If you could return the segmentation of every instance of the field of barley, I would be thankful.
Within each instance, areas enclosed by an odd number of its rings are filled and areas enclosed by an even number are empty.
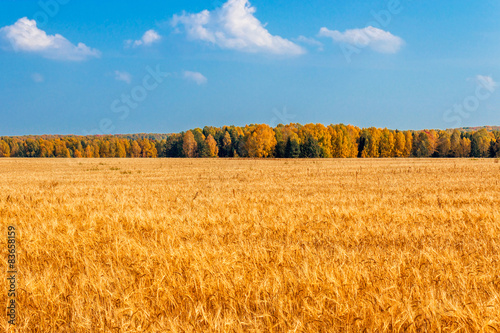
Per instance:
[[[0,159],[0,250],[2,271],[7,272],[7,226],[16,225],[18,232],[18,320],[16,326],[9,326],[4,312],[0,325],[1,331],[38,332],[400,332],[495,332],[500,330],[500,164],[498,160],[392,159],[364,160],[87,159]],[[7,281],[2,277],[0,284],[0,301],[7,305]]]

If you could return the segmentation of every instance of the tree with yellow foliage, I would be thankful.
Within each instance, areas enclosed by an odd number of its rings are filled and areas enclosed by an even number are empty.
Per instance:
[[[131,157],[136,158],[141,157],[141,148],[137,142],[138,141],[133,141],[132,145],[131,146]]]
[[[257,125],[254,129],[247,132],[245,136],[245,148],[249,157],[254,157],[259,158],[266,157],[270,157],[277,143],[273,129],[266,125]]]
[[[217,143],[211,133],[206,137],[205,141],[209,149],[210,158],[211,157],[217,157],[218,155],[219,150],[217,144]]]
[[[3,140],[0,140],[0,157],[10,157],[10,148],[8,144]]]
[[[406,131],[405,134],[405,146],[404,150],[403,157],[410,157],[413,147],[413,133],[412,135],[411,131]]]
[[[188,131],[184,134],[183,139],[183,153],[185,157],[195,157],[196,155],[197,147],[197,143],[195,140],[194,134],[190,131]]]
[[[392,157],[395,141],[392,132],[385,128],[382,132],[380,136],[379,148],[380,150],[380,157],[385,158]]]
[[[393,153],[392,157],[403,157],[404,155],[406,140],[405,135],[403,132],[397,131],[395,136],[395,140]]]

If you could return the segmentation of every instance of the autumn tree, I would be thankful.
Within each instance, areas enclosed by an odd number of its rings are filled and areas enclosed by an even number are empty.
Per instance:
[[[25,142],[25,156],[28,157],[39,157],[40,155],[40,149],[39,142],[36,140],[28,138]]]
[[[414,137],[413,144],[413,155],[417,157],[430,157],[431,155],[431,144],[429,140],[429,134],[424,131],[420,131],[417,136],[416,134]]]
[[[412,152],[413,146],[413,135],[411,131],[406,131],[405,134],[405,147],[403,155],[403,157],[410,157]]]
[[[372,127],[364,130],[361,132],[359,142],[359,151],[360,157],[367,158],[374,158],[379,157],[379,147],[381,130]]]
[[[405,153],[405,149],[406,139],[405,135],[403,132],[397,131],[395,135],[395,139],[393,152],[392,156],[395,157],[403,157]]]
[[[198,146],[193,133],[192,131],[188,131],[184,134],[183,139],[183,153],[185,157],[189,157],[191,158],[196,156],[197,150],[197,146]]]
[[[461,132],[456,129],[455,129],[452,134],[450,138],[450,155],[453,157],[460,157],[461,141]]]
[[[497,141],[492,141],[491,146],[490,153],[490,157],[500,157],[500,137],[495,140]]]
[[[84,157],[88,158],[92,158],[93,156],[93,150],[91,145],[87,145],[87,147],[85,149],[84,153]]]
[[[156,146],[147,138],[143,138],[142,140],[138,140],[137,144],[138,143],[140,147],[141,151],[141,156],[144,158],[155,158],[157,157],[157,153]]]
[[[436,150],[439,157],[445,157],[449,156],[451,148],[451,139],[450,135],[446,132],[444,131],[440,131],[439,134],[437,148]]]
[[[8,144],[3,140],[0,140],[0,157],[10,157],[10,148]]]
[[[107,140],[103,140],[105,141],[99,141],[99,145],[100,157],[103,158],[109,157],[111,154],[110,146],[110,142]]]
[[[222,151],[223,157],[231,157],[233,154],[233,150],[231,136],[229,133],[230,132],[225,131],[224,136],[222,140]]]
[[[394,136],[391,131],[389,131],[386,127],[382,132],[380,136],[380,144],[379,142],[380,155],[378,156],[385,158],[392,157],[395,143]]]
[[[349,153],[350,153],[348,144],[349,144],[348,140],[345,136],[345,133],[341,129],[334,127],[329,127],[330,131],[331,139],[331,153],[332,157],[337,158],[344,158],[348,157]]]
[[[54,143],[54,151],[55,157],[64,158],[68,158],[72,156],[66,146],[66,143],[63,141],[59,139],[56,139]]]
[[[210,149],[206,141],[206,138],[201,129],[197,128],[191,131],[193,134],[197,149],[196,150],[195,157],[199,157],[204,158],[209,157],[211,156],[210,151]]]
[[[471,156],[471,141],[469,138],[465,138],[465,137],[460,140],[460,144],[459,151],[458,150],[459,157],[467,157]]]
[[[429,130],[431,131],[425,131],[428,137],[428,141],[429,145],[428,147],[429,151],[429,156],[433,156],[437,151],[438,141],[439,136],[437,131],[433,130]]]
[[[490,143],[495,139],[487,130],[483,128],[472,135],[471,144],[471,155],[475,157],[488,157],[489,153]]]
[[[131,147],[131,151],[130,155],[132,158],[136,158],[141,157],[141,148],[137,141],[133,141]]]
[[[274,132],[268,125],[258,125],[252,130],[247,133],[245,137],[245,148],[249,157],[256,157],[258,158],[271,156],[277,142],[275,137]]]
[[[212,134],[209,134],[206,138],[206,140],[205,141],[209,149],[209,152],[210,156],[208,157],[217,157],[218,155],[219,150],[217,146],[217,143],[213,137]]]
[[[126,148],[125,143],[120,140],[116,145],[116,157],[120,158],[124,158],[127,157]]]
[[[295,124],[281,125],[280,123],[275,129],[275,135],[277,140],[277,144],[275,148],[275,157],[281,158],[283,157],[287,157],[286,150],[289,137],[293,141],[292,144],[294,147],[297,143],[300,147],[300,140],[297,134],[299,130]]]
[[[301,127],[298,131],[298,136],[300,141],[304,143],[311,137],[317,142],[320,149],[320,157],[324,157],[327,158],[332,157],[332,139],[330,131],[324,125],[320,124],[308,124]]]

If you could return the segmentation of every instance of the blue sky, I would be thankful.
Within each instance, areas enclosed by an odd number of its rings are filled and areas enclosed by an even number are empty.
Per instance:
[[[274,0],[184,1],[5,0],[0,3],[0,135],[133,133],[144,132],[171,133],[204,126],[241,125],[253,123],[342,123],[365,127],[375,126],[397,129],[448,128],[461,126],[500,125],[500,19],[500,0],[476,2],[461,0],[451,2],[404,0],[365,1],[329,0],[295,1]]]

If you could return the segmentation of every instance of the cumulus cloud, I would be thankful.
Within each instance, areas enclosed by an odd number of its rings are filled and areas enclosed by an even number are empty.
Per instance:
[[[319,51],[323,51],[323,43],[322,43],[315,39],[306,37],[301,35],[295,40],[298,42],[312,46],[317,47]]]
[[[361,48],[368,47],[377,52],[382,53],[397,53],[405,43],[400,37],[395,36],[389,32],[371,26],[361,29],[355,29],[347,30],[344,32],[330,30],[325,27],[320,29],[319,36],[331,38],[335,42],[349,44]]]
[[[4,27],[0,29],[0,38],[9,43],[3,48],[17,52],[25,52],[36,53],[46,58],[57,60],[76,61],[82,61],[94,57],[100,57],[100,51],[90,48],[81,42],[75,45],[59,34],[51,35],[47,35],[45,31],[38,29],[35,20],[30,20],[25,17],[20,19],[13,25]]]
[[[202,74],[198,72],[186,71],[184,71],[183,75],[184,79],[195,82],[196,84],[201,85],[207,83],[207,78]]]
[[[266,28],[254,15],[256,11],[255,7],[251,6],[248,0],[229,0],[220,8],[211,11],[205,10],[196,14],[190,14],[174,15],[172,25],[176,27],[183,25],[188,37],[193,40],[199,40],[211,43],[225,49],[230,49],[245,52],[256,53],[260,52],[276,54],[291,55],[299,55],[306,52],[303,48],[290,41],[279,36],[272,35]]]
[[[146,31],[140,40],[129,40],[125,41],[127,47],[149,46],[161,40],[161,35],[160,37],[159,33],[152,29],[147,31]]]
[[[116,70],[115,73],[115,78],[116,80],[125,82],[129,84],[132,82],[132,77],[130,73],[124,71],[120,71]]]

